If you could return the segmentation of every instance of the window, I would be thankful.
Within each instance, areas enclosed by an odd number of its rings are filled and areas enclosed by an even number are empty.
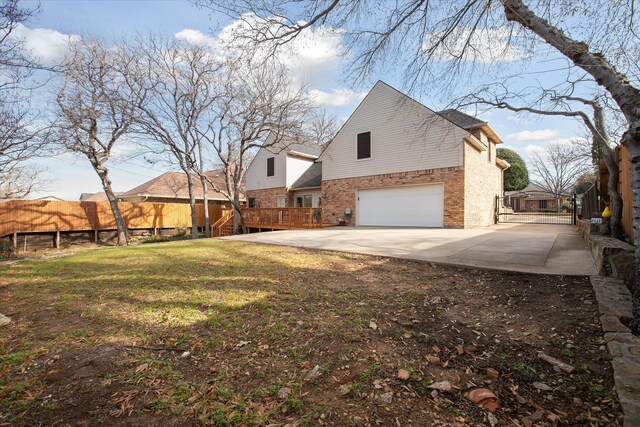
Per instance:
[[[251,208],[255,208],[256,206],[256,199],[253,197],[249,197],[248,200],[248,207]]]
[[[548,206],[547,202],[549,201],[545,200],[539,200],[539,209],[542,210],[546,210]]]
[[[366,133],[361,133],[357,135],[357,160],[371,158],[371,132],[364,132]]]
[[[312,207],[312,195],[305,195],[301,196],[297,196],[296,199],[296,207]]]
[[[267,177],[271,177],[275,175],[275,158],[273,157],[269,157],[271,158],[267,158]]]
[[[284,196],[277,196],[277,206],[278,208],[282,208],[286,207],[286,197]]]

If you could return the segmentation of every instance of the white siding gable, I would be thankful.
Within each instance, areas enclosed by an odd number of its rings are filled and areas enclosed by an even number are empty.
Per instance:
[[[319,158],[323,163],[323,180],[327,180],[448,167],[462,166],[463,161],[463,138],[470,134],[427,108],[383,83],[378,81]],[[371,158],[356,160],[357,134],[371,131]]]
[[[313,159],[297,157],[297,156],[288,155],[286,159],[286,187],[288,188],[312,165],[314,161]]]
[[[260,148],[247,170],[245,177],[246,183],[246,190],[256,190],[261,189],[285,187],[286,183],[286,158],[287,160],[286,149],[276,153],[272,152],[277,150],[276,146],[268,149],[264,148]],[[267,178],[267,159],[274,156],[274,176]]]

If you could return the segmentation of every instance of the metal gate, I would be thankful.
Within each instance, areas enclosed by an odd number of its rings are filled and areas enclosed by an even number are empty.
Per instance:
[[[576,195],[574,194],[568,198],[540,198],[536,199],[517,197],[502,197],[496,196],[496,223],[515,223],[548,224],[575,225],[578,212],[577,211]]]

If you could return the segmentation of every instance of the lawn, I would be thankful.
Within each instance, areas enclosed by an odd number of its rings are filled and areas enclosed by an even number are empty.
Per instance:
[[[0,264],[0,311],[14,320],[0,330],[0,425],[270,425],[491,425],[552,425],[557,422],[584,425],[617,425],[622,417],[613,387],[611,365],[601,337],[595,301],[587,278],[534,275],[454,267],[368,256],[326,252],[209,239],[91,250],[64,257]],[[501,407],[492,413],[470,401],[465,394],[482,387],[494,392]],[[540,350],[577,368],[570,376],[537,357]],[[432,389],[444,381],[450,382],[449,391]]]

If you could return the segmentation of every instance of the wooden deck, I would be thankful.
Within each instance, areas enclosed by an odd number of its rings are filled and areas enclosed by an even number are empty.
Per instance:
[[[299,229],[322,228],[322,213],[320,208],[244,208],[243,211],[245,226],[249,228],[279,230],[290,229]]]

